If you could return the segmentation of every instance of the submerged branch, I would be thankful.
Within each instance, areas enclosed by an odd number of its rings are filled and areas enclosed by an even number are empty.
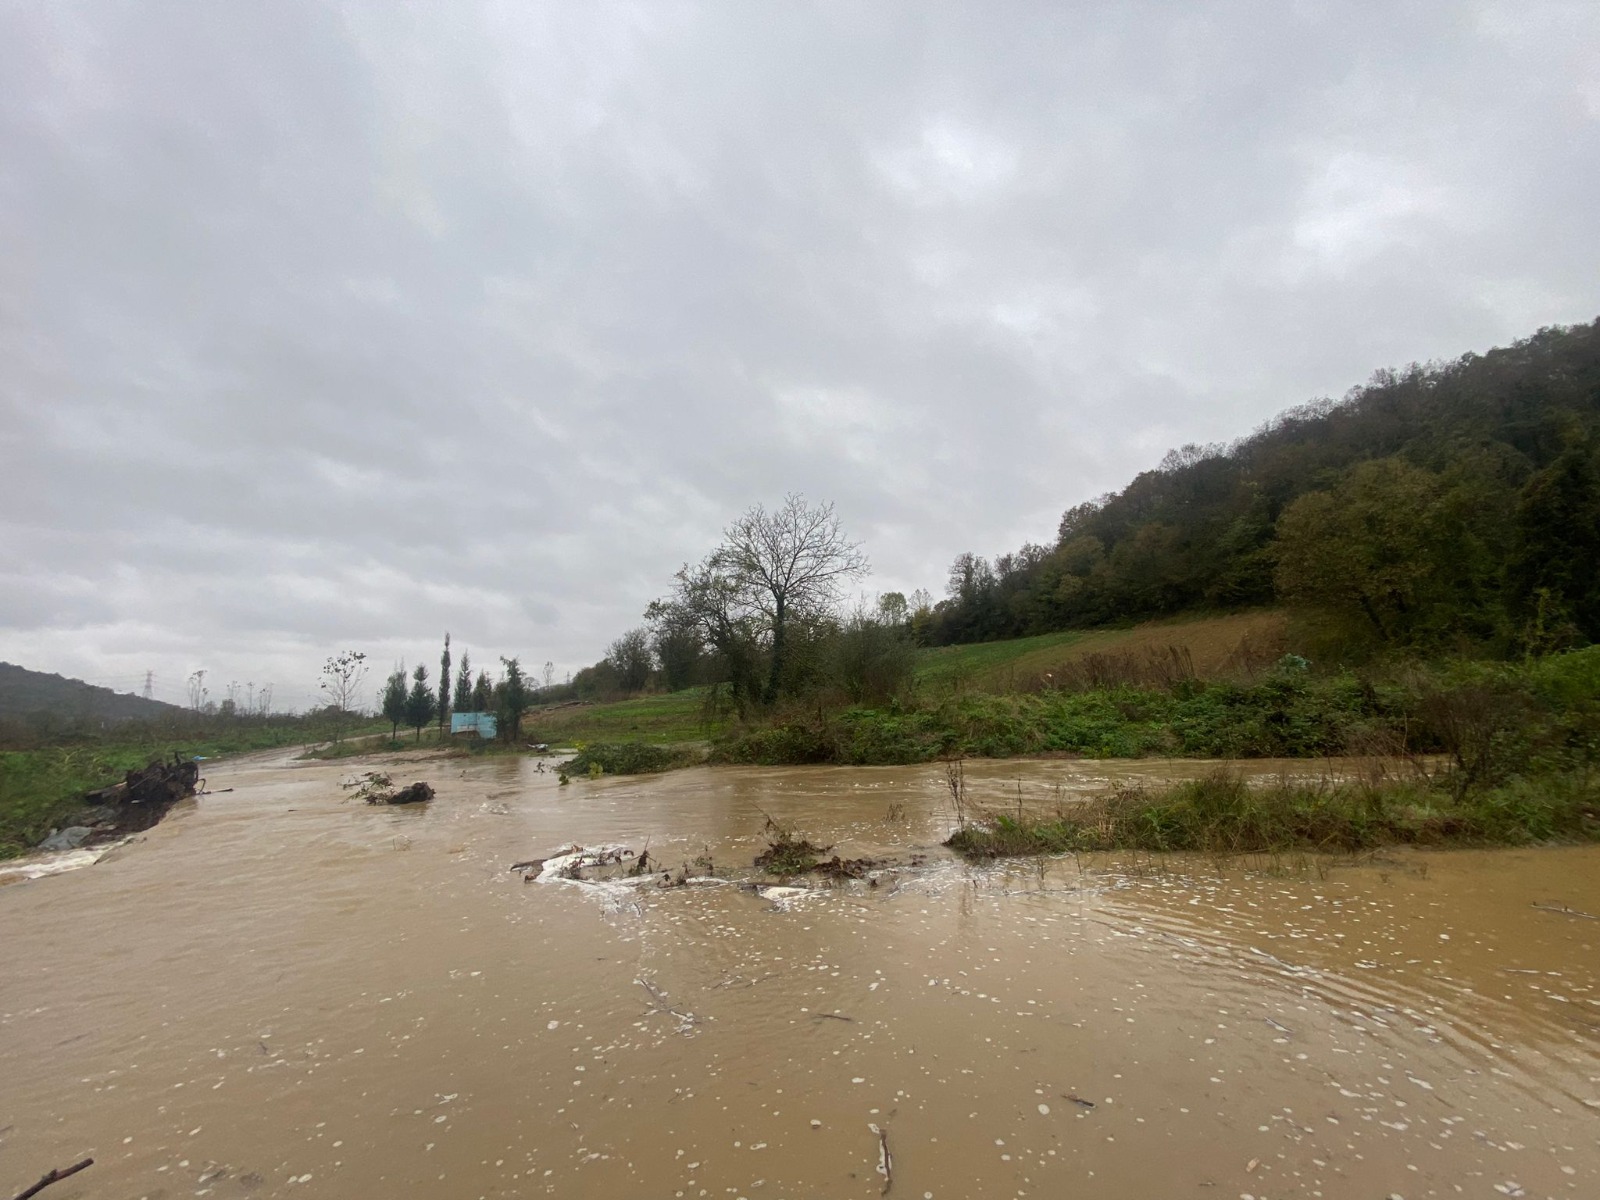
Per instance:
[[[877,1168],[877,1172],[884,1177],[884,1182],[880,1195],[887,1195],[892,1187],[893,1181],[893,1160],[888,1143],[887,1130],[874,1123],[869,1123],[869,1130],[877,1136],[879,1143],[879,1162]]]
[[[1532,908],[1539,910],[1577,918],[1595,920],[1600,918],[1595,915],[1570,908],[1564,905],[1557,906],[1534,903]]]
[[[51,1170],[36,1183],[17,1195],[13,1200],[28,1200],[50,1185],[77,1173],[92,1165],[95,1160],[91,1156],[65,1168]]]

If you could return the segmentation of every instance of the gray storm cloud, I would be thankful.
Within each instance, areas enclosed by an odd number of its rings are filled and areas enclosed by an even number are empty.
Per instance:
[[[953,556],[1048,538],[1062,508],[1119,485],[1175,444],[1235,437],[1281,408],[1361,382],[1373,368],[1476,350],[1600,311],[1600,10],[1585,4],[652,4],[62,3],[0,8],[0,658],[131,688],[154,668],[162,695],[178,700],[188,671],[274,683],[280,699],[309,704],[321,658],[341,647],[432,664],[444,629],[485,664],[505,653],[570,669],[592,660],[740,510],[791,491],[832,500],[875,564],[870,588],[936,588]]]

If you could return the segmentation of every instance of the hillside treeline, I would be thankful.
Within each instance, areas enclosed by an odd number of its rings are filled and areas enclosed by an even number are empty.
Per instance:
[[[1546,329],[1507,348],[1398,372],[1382,371],[1338,401],[1322,400],[1294,408],[1232,445],[1185,446],[1122,489],[1066,511],[1052,544],[1030,544],[992,561],[963,553],[949,569],[948,598],[916,615],[917,640],[933,645],[992,640],[1205,608],[1230,609],[1284,601],[1317,615],[1326,644],[1353,649],[1490,654],[1546,651],[1600,640],[1600,321],[1575,327]]]

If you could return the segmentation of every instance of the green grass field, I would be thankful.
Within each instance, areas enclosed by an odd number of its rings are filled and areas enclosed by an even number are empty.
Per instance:
[[[1173,645],[1189,651],[1197,675],[1208,679],[1233,672],[1243,646],[1272,657],[1281,652],[1287,623],[1285,614],[1277,610],[1257,610],[1214,616],[1202,616],[1142,624],[1128,628],[1062,631],[1032,637],[921,650],[917,674],[918,684],[934,688],[1003,692],[1026,686],[1037,676],[1086,655],[1161,650]]]
[[[1015,676],[1020,667],[1025,674],[1032,666],[1067,657],[1067,651],[1090,636],[1083,631],[1069,630],[1020,639],[923,649],[919,653],[916,677],[919,684],[933,686],[969,686],[979,690],[1001,690],[1010,676]]]
[[[522,742],[545,742],[555,745],[571,745],[576,742],[616,743],[632,741],[667,744],[705,741],[725,729],[727,721],[719,719],[706,724],[704,711],[707,689],[695,688],[667,694],[649,695],[607,704],[573,705],[531,710],[523,719]]]

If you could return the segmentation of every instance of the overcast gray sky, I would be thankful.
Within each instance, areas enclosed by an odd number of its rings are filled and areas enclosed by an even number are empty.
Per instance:
[[[179,701],[187,672],[274,685],[280,703],[310,704],[322,658],[343,647],[435,665],[445,629],[481,663],[511,653],[568,671],[593,660],[743,508],[794,492],[831,501],[874,563],[868,591],[940,587],[951,558],[1049,538],[1064,507],[1121,485],[1179,443],[1233,438],[1284,407],[1362,383],[1374,368],[1484,349],[1600,310],[1600,4],[1402,3],[619,3],[0,0],[0,658],[132,690],[154,669],[157,696]]]

